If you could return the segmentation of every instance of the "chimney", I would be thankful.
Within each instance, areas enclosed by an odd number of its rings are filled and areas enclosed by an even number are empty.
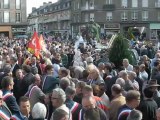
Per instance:
[[[46,5],[48,3],[44,2],[43,1],[43,5]]]
[[[36,10],[36,7],[32,7],[32,12]]]
[[[47,3],[52,4],[52,2],[50,1]]]

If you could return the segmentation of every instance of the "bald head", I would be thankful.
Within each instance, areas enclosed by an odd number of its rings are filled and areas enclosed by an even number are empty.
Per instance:
[[[88,109],[95,108],[96,104],[96,102],[94,98],[90,96],[86,96],[88,97],[83,97],[82,102],[82,104],[83,108],[87,110]]]
[[[111,89],[112,90],[112,94],[113,96],[121,94],[122,90],[122,87],[118,84],[114,84]]]

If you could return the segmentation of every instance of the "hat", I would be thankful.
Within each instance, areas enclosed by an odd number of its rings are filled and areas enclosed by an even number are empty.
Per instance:
[[[157,85],[157,80],[153,79],[155,80],[150,80],[148,83],[147,87],[159,87],[160,85],[158,83]]]

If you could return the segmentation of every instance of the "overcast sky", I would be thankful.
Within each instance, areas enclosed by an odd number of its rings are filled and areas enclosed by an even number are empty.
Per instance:
[[[59,1],[57,0],[27,0],[27,14],[31,13],[32,9],[32,7],[37,7],[37,8],[42,5],[43,5],[43,2],[47,2],[52,1],[52,3],[55,2]]]

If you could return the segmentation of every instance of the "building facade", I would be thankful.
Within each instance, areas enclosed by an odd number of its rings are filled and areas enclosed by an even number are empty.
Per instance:
[[[10,37],[8,38],[12,38],[14,36],[22,34],[24,35],[26,33],[27,23],[26,2],[26,0],[0,0],[0,35],[4,35]]]
[[[132,27],[133,29],[138,30],[138,34],[139,34],[145,38],[151,40],[156,40],[160,38],[160,0],[59,0],[58,2],[54,3],[44,3],[40,8],[33,10],[28,19],[30,24],[29,31],[33,31],[35,27],[39,32],[52,32],[57,33],[62,35],[65,34],[72,34],[73,37],[79,33],[83,33],[87,27],[87,26],[90,21],[94,21],[100,25],[100,31],[101,35],[107,35],[122,32],[124,33],[127,32],[129,27]]]
[[[127,31],[129,27],[137,28],[139,30],[140,34],[144,33],[145,38],[148,39],[152,40],[156,40],[158,39],[158,35],[160,35],[160,0],[73,0],[72,3],[72,23],[71,25],[73,34],[76,34],[84,30],[89,21],[94,21],[98,23],[101,27],[101,34],[108,35],[106,34],[111,34],[119,32],[125,32]]]
[[[64,36],[66,36],[72,33],[69,31],[71,30],[70,26],[71,22],[71,0],[59,0],[58,2],[54,3],[49,2],[49,3],[44,2],[42,7],[41,5],[38,9],[34,9],[33,7],[32,13],[31,13],[28,18],[29,26],[29,30],[31,33],[32,34],[35,29],[40,33],[47,33],[58,34]]]

